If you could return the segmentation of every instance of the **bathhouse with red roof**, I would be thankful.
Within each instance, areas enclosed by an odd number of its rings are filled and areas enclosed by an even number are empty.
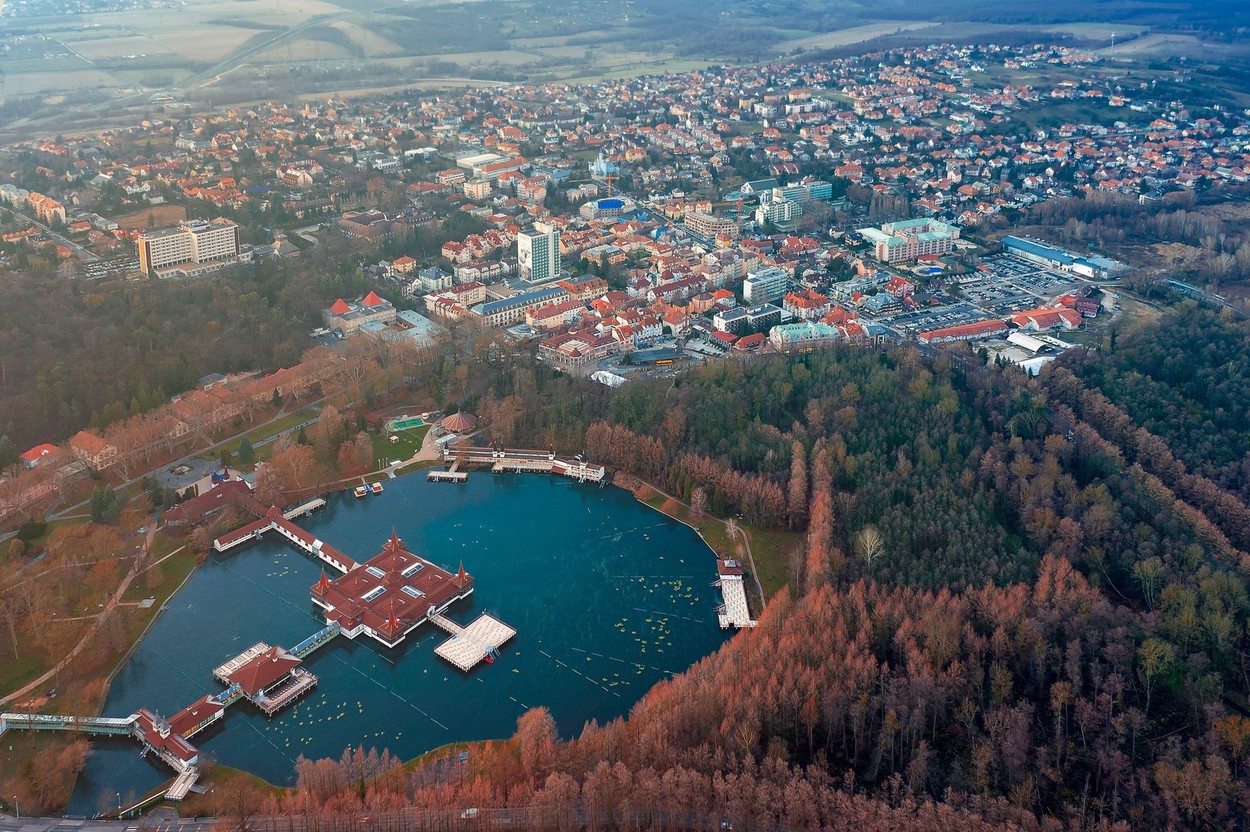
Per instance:
[[[397,318],[397,311],[393,305],[373,291],[369,293],[355,300],[347,301],[339,297],[331,307],[323,310],[323,321],[328,329],[341,331],[344,336],[353,334],[366,324],[374,322],[389,324]]]
[[[454,574],[410,552],[396,534],[392,534],[379,554],[363,564],[358,564],[337,579],[331,580],[323,573],[321,580],[311,588],[313,602],[324,610],[327,624],[338,624],[342,633],[351,639],[363,633],[389,647],[395,647],[411,631],[440,613],[453,603],[470,595],[473,590],[473,579],[462,567]]]

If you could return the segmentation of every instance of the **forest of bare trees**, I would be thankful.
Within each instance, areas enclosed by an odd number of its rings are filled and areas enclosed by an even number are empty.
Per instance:
[[[743,513],[754,525],[805,529],[803,548],[792,557],[789,586],[771,599],[755,630],[745,631],[685,673],[656,686],[623,718],[562,741],[544,710],[527,712],[511,740],[477,745],[467,765],[448,753],[405,773],[393,768],[351,788],[344,760],[302,764],[299,788],[265,805],[266,811],[332,819],[388,807],[413,828],[439,828],[439,811],[451,806],[514,811],[545,828],[682,828],[681,817],[721,818],[734,828],[793,829],[1019,828],[1024,829],[1239,828],[1250,809],[1250,722],[1241,709],[1250,688],[1245,505],[1240,494],[1189,469],[1167,438],[1139,427],[1111,401],[1063,367],[1035,381],[1000,367],[967,376],[945,360],[927,361],[913,352],[835,352],[718,365],[693,371],[671,386],[635,383],[610,393],[529,367],[501,375],[482,396],[481,412],[507,412],[507,431],[519,442],[581,450],[668,488],[703,513]]]

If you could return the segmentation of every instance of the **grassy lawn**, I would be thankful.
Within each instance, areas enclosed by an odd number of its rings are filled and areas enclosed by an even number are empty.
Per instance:
[[[192,817],[204,815],[226,815],[230,813],[229,796],[243,789],[251,792],[259,797],[279,794],[284,790],[250,773],[221,765],[210,765],[206,777],[200,781],[209,789],[205,794],[189,794],[186,800],[173,805],[183,817]]]
[[[419,451],[430,426],[422,425],[397,432],[393,435],[398,436],[398,441],[394,443],[390,441],[389,436],[383,433],[371,434],[374,447],[375,464],[377,468],[385,467],[395,460],[408,460]]]
[[[248,431],[245,435],[254,445],[258,442],[277,435],[306,421],[316,418],[316,412],[310,408],[302,408],[270,424],[263,425]],[[243,437],[241,437],[214,451],[206,458],[219,458],[221,450],[228,450],[232,456],[237,455],[238,449]]]
[[[423,470],[442,466],[441,460],[425,460],[409,464],[396,469],[396,476],[401,476]]]
[[[739,526],[749,536],[753,559],[766,597],[771,597],[787,583],[787,554],[795,546],[801,543],[803,536],[798,532],[758,529],[739,521]],[[693,519],[688,505],[667,497],[645,485],[636,494],[642,502],[697,529],[703,538],[719,557],[735,555],[736,550],[724,521],[709,514],[697,522]]]
[[[744,526],[750,538],[752,554],[758,574],[759,580],[767,597],[771,597],[789,581],[787,563],[788,553],[796,546],[802,544],[803,533],[774,530],[762,530]]]
[[[53,532],[57,529],[79,525],[89,522],[86,518],[78,517],[49,521],[43,534],[27,542],[27,553],[37,552],[43,549],[47,545],[48,539]]]
[[[16,661],[9,661],[0,666],[0,693],[6,693],[20,688],[43,673],[48,667],[43,657],[27,655]]]

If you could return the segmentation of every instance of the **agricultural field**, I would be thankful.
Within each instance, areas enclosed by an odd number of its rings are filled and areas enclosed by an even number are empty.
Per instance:
[[[1043,18],[992,14],[955,1],[926,21],[908,12],[908,4],[886,0],[870,15],[862,6],[806,0],[792,0],[763,7],[722,0],[683,3],[654,0],[516,0],[491,4],[487,15],[480,0],[440,0],[379,4],[361,0],[224,0],[189,0],[174,7],[95,12],[74,16],[23,17],[0,38],[0,136],[97,126],[143,114],[153,93],[167,91],[194,107],[294,96],[452,86],[491,81],[550,80],[586,81],[701,68],[711,62],[750,62],[863,45],[967,39],[1011,30],[1076,39],[1108,50],[1113,34],[1123,39],[1107,57],[1150,56],[1177,49],[1196,55],[1199,43],[1194,35],[1160,34],[1144,24],[1093,21],[1047,25]],[[1136,0],[1118,0],[1108,14],[1140,5]],[[22,116],[4,118],[14,107]]]

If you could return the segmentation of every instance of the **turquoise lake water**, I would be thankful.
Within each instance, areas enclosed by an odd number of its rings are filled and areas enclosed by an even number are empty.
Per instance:
[[[563,736],[574,736],[590,718],[604,721],[624,714],[656,682],[715,650],[725,637],[716,624],[715,556],[692,530],[639,503],[628,493],[544,475],[494,475],[474,471],[466,484],[429,483],[419,474],[385,482],[385,494],[357,500],[349,494],[333,497],[327,507],[297,523],[359,561],[376,554],[394,526],[411,550],[454,572],[461,560],[475,579],[475,593],[448,612],[463,624],[486,610],[519,631],[496,662],[463,674],[433,654],[446,635],[426,624],[392,651],[363,636],[353,642],[341,637],[312,655],[305,665],[320,678],[318,687],[297,705],[269,720],[246,702],[233,705],[225,719],[191,741],[222,765],[246,769],[280,785],[293,783],[296,758],[338,757],[347,745],[384,748],[405,759],[449,742],[510,736],[522,711],[542,704],[550,709]],[[210,558],[176,596],[113,683],[103,715],[124,716],[143,706],[169,716],[199,696],[219,691],[211,669],[259,641],[290,647],[324,625],[308,596],[322,565],[270,534],[264,541]],[[141,758],[132,739],[96,740],[71,802],[69,814],[90,815],[154,788],[173,774],[161,764]]]

